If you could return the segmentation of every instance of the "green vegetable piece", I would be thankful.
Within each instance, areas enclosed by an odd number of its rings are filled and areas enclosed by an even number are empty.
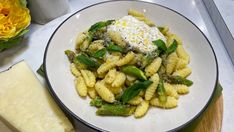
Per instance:
[[[25,0],[19,0],[21,6],[23,7],[27,7],[27,1]]]
[[[145,67],[153,61],[154,57],[151,55],[149,54],[145,56],[142,58],[141,68],[144,68]]]
[[[159,96],[159,101],[163,103],[166,103],[167,99],[166,92],[163,81],[164,80],[160,79],[157,89],[157,92]]]
[[[194,83],[192,81],[185,78],[183,78],[179,76],[167,76],[169,75],[165,76],[165,74],[163,77],[165,81],[169,82],[167,83],[178,84],[183,84],[187,86],[190,86]]]
[[[91,100],[90,103],[91,106],[100,107],[101,107],[104,102],[103,101],[100,97],[96,97],[96,98]]]
[[[101,65],[99,63],[82,54],[80,56],[79,54],[76,58],[79,62],[85,64],[86,65],[91,69],[96,69]]]
[[[124,49],[121,47],[112,43],[110,43],[107,47],[108,52],[109,51],[118,52],[123,52]]]
[[[65,53],[67,56],[70,62],[72,63],[75,57],[75,53],[74,52],[70,50],[66,50]]]
[[[103,49],[101,49],[97,51],[93,54],[91,55],[96,58],[101,59],[105,56],[107,51],[106,50],[104,47]]]
[[[13,47],[21,42],[23,38],[23,34],[24,35],[30,31],[27,29],[23,29],[19,34],[12,38],[8,39],[4,40],[6,39],[2,40],[0,38],[0,53],[2,51]]]
[[[106,20],[108,21],[104,21],[98,22],[91,26],[89,30],[87,31],[92,32],[98,31],[97,30],[107,26],[111,24],[114,20]]]
[[[167,50],[166,44],[165,44],[163,40],[159,39],[155,41],[152,41],[154,45],[155,44],[158,48],[158,49],[164,52],[168,51]]]
[[[152,81],[147,80],[143,82],[137,82],[132,85],[126,89],[121,97],[121,100],[124,102],[122,103],[126,103],[130,100],[136,96],[141,92],[139,91],[146,89],[151,83],[152,85]]]
[[[43,63],[37,71],[37,73],[43,77],[45,77],[45,73],[43,65]]]
[[[114,104],[105,104],[101,106],[96,112],[97,115],[106,116],[128,116],[132,115],[135,109],[136,108],[128,105]]]
[[[176,49],[178,45],[177,41],[174,39],[173,43],[169,46],[166,52],[167,56],[168,55],[174,52]]]
[[[164,29],[164,27],[159,27],[161,26],[157,27],[161,33]]]
[[[134,76],[142,80],[147,80],[147,77],[143,74],[145,73],[136,67],[134,66],[126,66],[122,68],[122,71],[127,74]]]

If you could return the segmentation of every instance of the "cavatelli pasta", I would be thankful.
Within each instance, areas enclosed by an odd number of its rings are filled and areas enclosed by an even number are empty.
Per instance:
[[[122,91],[122,87],[113,87],[110,85],[109,84],[105,84],[105,85],[112,93],[116,95],[117,94],[121,93]]]
[[[187,65],[188,64],[187,61],[184,60],[180,58],[179,57],[176,65],[176,68],[175,69],[177,70],[185,68]]]
[[[117,66],[122,66],[129,63],[129,62],[133,60],[135,56],[133,52],[130,52],[125,55],[127,56],[125,56],[118,61],[116,63]]]
[[[115,80],[117,72],[116,73],[116,69],[110,69],[112,70],[108,70],[110,71],[106,74],[105,79],[104,79],[107,84],[110,84]]]
[[[88,49],[91,51],[96,51],[101,49],[105,47],[104,46],[103,43],[104,45],[104,40],[97,40],[93,41],[89,46]]]
[[[119,32],[113,31],[108,31],[108,34],[112,41],[116,44],[122,47],[125,47],[126,45],[126,43],[121,36]]]
[[[161,27],[164,29],[161,31],[162,34],[166,36],[170,34],[168,34],[169,32],[169,28],[167,26],[163,26],[165,27]]]
[[[140,96],[137,96],[135,97],[129,101],[128,100],[128,104],[133,105],[139,105],[143,100],[144,99]]]
[[[107,63],[109,62],[104,63],[97,69],[97,73],[101,75],[108,71],[109,70],[115,67],[116,66],[116,62],[112,61],[114,62],[111,62]]]
[[[140,16],[133,16],[140,21],[144,21],[145,17],[144,16],[138,17]]]
[[[87,69],[87,66],[84,64],[79,62],[79,61],[77,61],[75,62],[74,63],[75,66],[78,70]]]
[[[76,50],[79,50],[80,46],[84,41],[86,37],[87,36],[83,33],[81,33],[77,36],[76,41]]]
[[[82,76],[78,76],[76,80],[75,81],[75,86],[78,93],[81,97],[83,97],[87,96],[87,87],[84,80]]]
[[[144,97],[145,93],[145,91],[140,91],[139,96]]]
[[[157,58],[153,60],[153,62],[148,65],[145,69],[145,72],[146,76],[150,76],[156,73],[160,67],[162,62],[162,59],[159,57],[157,57]]]
[[[141,102],[137,107],[134,113],[134,117],[137,118],[139,118],[145,115],[147,112],[149,108],[149,101],[145,101],[145,100]]]
[[[113,87],[119,87],[123,85],[126,79],[126,78],[125,74],[121,72],[117,72],[116,76],[112,84],[110,85]]]
[[[151,26],[155,26],[155,23],[149,19],[145,17],[145,19],[143,20],[145,24],[148,24],[146,25],[153,27]]]
[[[174,72],[173,75],[176,76],[180,76],[184,78],[190,75],[192,71],[192,69],[188,67],[181,69]]]
[[[130,15],[141,21],[144,21],[147,25],[151,26],[155,26],[154,21],[153,23],[150,19],[146,18],[144,14],[135,10],[131,9],[128,10],[128,15]]]
[[[168,47],[172,44],[174,40],[176,40],[178,45],[182,45],[182,41],[180,37],[175,34],[168,34],[167,37],[168,37],[167,40],[167,45]]]
[[[173,72],[177,64],[178,60],[178,58],[175,52],[173,53],[172,53],[167,57],[166,64],[166,73],[169,75]]]
[[[190,57],[183,47],[182,45],[178,45],[177,50],[176,48],[176,52],[178,56],[178,57],[186,61],[187,63],[188,64],[190,60]]]
[[[157,88],[159,82],[159,78],[158,74],[153,74],[155,75],[151,76],[150,80],[154,82],[146,89],[145,94],[145,100],[150,100],[153,96]]]
[[[176,89],[176,90],[178,94],[185,94],[189,93],[189,89],[188,86],[181,84],[176,84],[172,86]]]
[[[106,63],[108,63],[117,62],[120,58],[120,56],[113,55],[109,55],[106,59],[106,61],[105,59]]]
[[[90,42],[90,40],[86,37],[82,44],[80,45],[80,49],[81,51],[85,51],[89,46]]]
[[[96,90],[92,87],[88,87],[88,93],[89,97],[93,99],[96,98],[97,94]]]
[[[81,70],[81,73],[84,79],[86,86],[90,87],[94,87],[94,86],[96,82],[96,77],[95,76],[91,71],[87,70]]]
[[[178,100],[176,98],[172,97],[168,96],[170,97],[167,97],[167,101],[164,103],[160,102],[158,98],[154,98],[150,100],[150,104],[153,106],[159,107],[163,108],[168,109],[172,108],[177,107],[178,104]]]
[[[100,97],[107,102],[112,103],[115,101],[115,97],[113,93],[105,86],[104,81],[98,81],[95,85],[95,89]]]
[[[135,56],[133,60],[129,62],[129,65],[134,65],[138,62],[141,61],[142,57],[142,54],[135,54]]]
[[[70,66],[70,70],[72,74],[76,77],[80,76],[81,74],[77,68],[76,67],[74,63],[71,63]]]
[[[132,9],[128,9],[128,15],[118,20],[106,20],[100,21],[92,25],[88,30],[81,33],[77,36],[75,44],[75,51],[69,50],[65,51],[70,63],[70,72],[75,76],[75,88],[80,97],[85,97],[88,95],[92,100],[90,103],[98,108],[97,115],[99,115],[98,112],[103,111],[102,115],[125,116],[133,114],[135,118],[143,117],[147,112],[150,106],[150,105],[162,108],[169,109],[177,107],[179,95],[189,93],[189,87],[181,83],[192,84],[189,80],[182,80],[191,74],[192,70],[188,66],[190,59],[189,55],[184,48],[180,37],[175,34],[170,32],[168,26],[158,27],[151,27],[156,25],[142,13]],[[151,43],[157,46],[156,47],[146,44],[151,41],[155,41]],[[178,45],[170,45],[176,40]],[[165,44],[157,39],[165,40]],[[156,36],[150,39],[148,35]],[[143,44],[143,49],[138,46]],[[157,29],[161,32],[156,31]]]
[[[144,14],[133,9],[129,9],[128,11],[128,15],[131,15],[135,17],[144,17]]]
[[[126,75],[126,79],[125,84],[128,86],[132,85],[136,79],[136,77],[130,75]]]
[[[177,99],[179,98],[179,96],[176,90],[172,85],[168,83],[164,83],[165,91],[166,91],[166,95],[171,96]]]

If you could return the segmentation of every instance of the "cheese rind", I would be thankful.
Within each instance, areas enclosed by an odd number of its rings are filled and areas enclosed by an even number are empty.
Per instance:
[[[15,65],[10,69],[1,73],[0,74],[0,116],[20,131],[27,132],[47,132],[45,131],[54,132],[70,132],[75,130],[72,125],[64,114],[59,108],[52,98],[48,92],[41,84],[25,61],[22,61]]]

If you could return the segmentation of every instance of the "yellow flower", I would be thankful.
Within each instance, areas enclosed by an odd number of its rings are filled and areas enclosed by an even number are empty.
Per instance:
[[[24,29],[30,24],[31,18],[29,12],[29,10],[25,7],[21,5],[19,0],[0,0],[0,40],[7,40],[10,38],[14,37],[20,32]]]

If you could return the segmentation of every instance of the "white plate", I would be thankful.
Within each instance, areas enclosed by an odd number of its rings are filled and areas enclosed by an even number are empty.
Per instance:
[[[46,74],[46,78],[49,85],[49,90],[56,100],[66,111],[85,124],[95,129],[103,131],[140,131],[162,131],[177,130],[185,126],[199,115],[205,109],[213,94],[217,81],[218,75],[218,71],[216,59],[214,52],[209,42],[203,33],[189,20],[177,12],[159,5],[145,2],[129,1],[113,1],[111,2],[106,2],[98,4],[82,9],[71,16],[60,25],[49,40],[44,57],[44,63]],[[82,99],[78,96],[74,86],[74,78],[70,72],[69,67],[69,62],[64,53],[65,50],[70,49],[74,49],[75,45],[75,39],[78,33],[83,31],[90,27],[93,24],[100,21],[119,18],[127,14],[127,10],[132,8],[143,12],[158,25],[167,25],[171,31],[181,36],[185,47],[191,57],[191,61],[190,66],[193,71],[190,78],[194,83],[190,89],[190,93],[180,97],[178,107],[174,109],[166,110],[155,108],[150,108],[146,116],[140,119],[136,119],[132,116],[128,117],[101,117],[95,115],[96,108],[90,106],[89,103],[90,99]]]

